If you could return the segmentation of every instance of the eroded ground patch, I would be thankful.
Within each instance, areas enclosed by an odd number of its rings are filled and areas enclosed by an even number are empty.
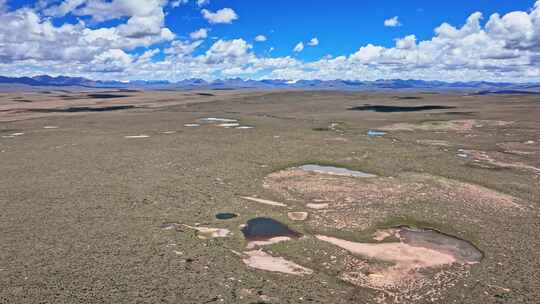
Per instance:
[[[287,199],[299,201],[311,208],[316,204],[323,204],[319,212],[315,212],[308,222],[315,226],[319,226],[337,229],[345,228],[366,229],[379,222],[383,221],[389,217],[397,215],[395,211],[397,207],[402,208],[408,206],[424,206],[431,209],[442,205],[455,211],[464,210],[479,210],[497,213],[503,210],[511,213],[520,212],[526,204],[518,199],[481,186],[430,175],[413,173],[400,175],[396,177],[352,178],[307,172],[297,169],[293,169],[273,173],[265,179],[264,186],[277,192]]]
[[[381,130],[386,131],[452,131],[465,132],[473,130],[474,128],[491,127],[501,127],[509,125],[513,123],[508,121],[480,120],[469,119],[465,120],[435,121],[428,121],[417,123],[397,123],[382,127]]]
[[[364,287],[384,291],[387,295],[391,295],[397,299],[413,299],[415,291],[421,288],[427,287],[439,292],[451,282],[453,278],[445,275],[442,267],[456,266],[466,271],[468,265],[479,263],[482,257],[482,253],[470,243],[432,230],[411,229],[403,227],[384,231],[387,235],[376,243],[354,242],[338,238],[321,235],[315,236],[320,240],[344,249],[353,254],[344,260],[346,264],[340,275],[341,279],[359,287]],[[425,273],[425,269],[430,269],[437,277],[436,282]],[[394,237],[398,241],[388,242],[381,242],[390,237]],[[363,263],[358,260],[356,265],[350,263],[356,259],[363,259]],[[369,260],[376,260],[384,263],[374,263]],[[433,285],[438,285],[435,289]]]
[[[264,187],[278,193],[289,201],[296,201],[297,205],[312,209],[305,223],[317,241],[327,243],[345,250],[337,276],[341,280],[361,288],[368,288],[378,292],[378,300],[382,302],[403,302],[419,300],[435,300],[444,298],[445,293],[459,280],[470,275],[472,267],[481,261],[483,252],[470,242],[429,228],[440,225],[455,231],[464,227],[448,227],[442,224],[447,217],[460,217],[459,221],[472,227],[490,225],[489,218],[503,215],[518,216],[531,207],[528,203],[517,198],[482,186],[427,174],[409,173],[391,177],[362,178],[351,176],[333,175],[320,172],[307,172],[298,167],[269,174],[264,182]],[[431,222],[422,229],[400,226],[400,220],[385,224],[388,220],[405,214],[424,214]],[[369,231],[385,225],[393,225],[392,228],[380,229],[367,238]],[[315,273],[324,269],[311,267]],[[470,236],[475,232],[464,233]]]

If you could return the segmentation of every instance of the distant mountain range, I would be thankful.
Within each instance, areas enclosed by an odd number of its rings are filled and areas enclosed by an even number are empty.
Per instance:
[[[424,90],[428,91],[459,90],[473,91],[477,94],[533,94],[540,93],[540,84],[532,83],[486,82],[482,81],[464,82],[452,82],[394,79],[386,80],[364,81],[334,80],[299,80],[295,81],[275,79],[271,80],[245,80],[238,78],[210,81],[206,81],[202,79],[188,79],[177,82],[161,81],[145,81],[141,80],[125,82],[119,81],[108,81],[92,80],[80,77],[72,77],[62,76],[54,77],[45,75],[30,77],[10,77],[0,76],[0,85],[53,86],[63,87],[68,86],[74,86],[94,88],[143,88],[166,89],[209,89],[220,90],[243,89],[279,89],[277,88],[336,90]]]

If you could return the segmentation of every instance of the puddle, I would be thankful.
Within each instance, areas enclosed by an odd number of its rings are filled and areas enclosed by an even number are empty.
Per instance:
[[[285,207],[287,207],[287,205],[282,203],[268,200],[252,197],[240,197],[242,198],[246,200],[247,200],[258,203],[274,206]]]
[[[238,123],[221,123],[223,124],[219,124],[216,126],[227,128],[235,127],[239,127],[241,125]]]
[[[245,226],[241,230],[246,240],[249,241],[247,248],[253,248],[257,246],[261,246],[273,244],[284,241],[300,238],[302,234],[291,229],[280,222],[270,218],[259,217],[249,220]]]
[[[414,100],[423,99],[422,97],[416,96],[398,96],[394,97],[395,99],[402,100]]]
[[[135,139],[148,138],[151,136],[142,134],[141,135],[125,136],[124,137],[124,138],[129,139]]]
[[[98,93],[95,93],[91,94],[87,94],[88,99],[89,98],[98,99],[108,99],[117,98],[121,98],[132,97],[129,95],[114,94]]]
[[[336,175],[345,176],[359,177],[364,178],[372,178],[377,176],[375,175],[359,171],[355,171],[344,168],[335,167],[331,166],[323,166],[317,165],[310,164],[304,165],[299,167],[299,169],[310,172],[314,172],[316,173]]]
[[[178,133],[175,131],[164,131],[160,133],[164,134],[168,134],[167,135]]]
[[[367,133],[368,136],[371,137],[381,137],[387,134],[387,132],[374,130],[369,130]]]
[[[7,135],[3,135],[2,138],[13,138],[24,135],[26,133],[14,133]]]
[[[381,112],[385,113],[406,112],[414,112],[425,111],[436,110],[451,109],[455,109],[455,107],[447,106],[426,105],[420,106],[393,106],[375,105],[371,105],[367,105],[354,107],[347,109],[354,111],[364,111]]]
[[[255,127],[249,126],[240,126],[236,127],[236,129],[252,129]]]
[[[220,220],[226,220],[234,218],[236,218],[238,215],[234,213],[219,213],[215,215],[216,218]]]
[[[430,248],[442,252],[448,253],[455,257],[458,262],[470,264],[480,263],[483,255],[475,246],[468,242],[434,230],[424,229],[401,228],[398,233],[400,238],[403,242],[412,246],[419,247]]]
[[[34,112],[47,113],[67,113],[88,112],[100,112],[115,111],[120,110],[133,109],[137,107],[130,105],[124,105],[122,106],[97,107],[75,107],[55,109],[29,109],[28,111]]]
[[[309,275],[313,273],[313,270],[302,266],[295,263],[287,260],[281,257],[275,257],[268,254],[263,251],[259,250],[250,251],[244,252],[243,262],[249,267],[252,268],[274,272],[278,272],[288,274],[301,276],[305,275]]]
[[[303,221],[307,219],[308,215],[308,213],[306,212],[289,212],[288,214],[288,218],[295,221]]]
[[[56,126],[45,126],[42,128],[47,129],[57,129],[60,127]]]
[[[184,124],[184,127],[198,127],[201,125],[199,124]]]
[[[199,119],[200,122],[207,123],[234,123],[238,121],[239,120],[234,119],[220,118],[211,117],[209,118],[203,118]]]

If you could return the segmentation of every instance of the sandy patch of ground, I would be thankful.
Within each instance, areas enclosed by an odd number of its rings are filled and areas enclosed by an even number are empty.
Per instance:
[[[231,231],[227,229],[221,228],[200,227],[196,227],[187,225],[183,225],[186,227],[197,231],[198,233],[197,237],[201,239],[218,238],[222,238],[227,237],[231,235]]]
[[[490,127],[497,127],[506,126],[511,124],[514,122],[503,121],[481,120],[453,120],[449,121],[429,121],[418,123],[398,123],[387,126],[380,128],[381,130],[386,131],[418,131],[416,130],[425,131],[454,131],[463,132],[470,131],[475,128]]]
[[[497,146],[501,148],[506,153],[520,155],[530,155],[537,154],[540,150],[540,146],[536,145],[534,141],[527,141],[525,142],[512,142],[498,143]]]
[[[423,230],[413,230],[405,228],[378,231],[376,237],[382,240],[392,236],[397,238],[399,242],[371,243],[354,242],[328,236],[316,235],[317,239],[331,244],[346,250],[352,255],[346,256],[344,260],[344,269],[338,276],[343,280],[357,286],[382,291],[381,297],[393,297],[395,302],[409,298],[421,299],[434,292],[440,293],[451,285],[457,274],[467,273],[469,265],[478,263],[482,257],[482,253],[469,243],[435,231]],[[452,266],[456,266],[452,272],[447,269]],[[430,290],[418,293],[419,289]]]
[[[319,210],[327,208],[330,205],[327,203],[308,203],[307,202],[306,207],[313,209]]]
[[[395,235],[396,231],[393,229],[387,229],[383,230],[378,230],[374,233],[373,238],[373,240],[380,242],[390,237]]]
[[[295,221],[303,221],[307,219],[308,215],[308,213],[306,212],[288,212],[288,218]]]
[[[242,198],[246,200],[247,200],[258,203],[263,204],[274,206],[283,207],[287,207],[287,205],[283,203],[272,201],[269,200],[252,197],[240,197]]]
[[[248,249],[253,249],[257,247],[267,246],[270,245],[291,240],[291,237],[282,236],[276,237],[275,237],[265,240],[249,241],[246,247]]]
[[[262,270],[300,276],[313,274],[313,270],[302,266],[295,263],[287,260],[281,257],[275,257],[268,254],[261,250],[250,251],[244,252],[245,257],[243,258],[243,262],[249,267]]]
[[[488,151],[470,150],[460,150],[460,154],[466,157],[471,157],[474,161],[491,165],[502,168],[517,169],[526,170],[540,175],[540,168],[533,166],[527,164],[509,155],[501,152],[494,151],[486,152]]]
[[[444,298],[445,291],[454,285],[456,280],[470,275],[470,266],[461,264],[445,265],[438,267],[435,271],[431,270],[432,275],[428,276],[423,274],[417,269],[412,269],[406,276],[402,274],[407,270],[396,265],[388,267],[383,264],[381,265],[370,263],[365,259],[349,254],[343,260],[344,269],[339,275],[340,279],[355,286],[372,289],[378,291],[376,299],[376,303],[414,303],[423,301],[434,302]]]
[[[433,140],[425,139],[423,140],[417,140],[417,143],[423,145],[439,146],[444,147],[449,147],[453,145],[450,142],[442,140]]]

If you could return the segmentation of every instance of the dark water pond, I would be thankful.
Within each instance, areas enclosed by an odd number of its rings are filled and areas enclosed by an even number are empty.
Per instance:
[[[251,241],[262,240],[267,240],[276,237],[283,237],[298,238],[302,236],[302,234],[291,229],[287,226],[280,222],[270,218],[259,217],[247,221],[247,225],[241,230],[243,234],[246,239]]]
[[[121,106],[98,107],[74,107],[55,109],[54,108],[50,109],[33,109],[27,110],[32,112],[51,113],[66,113],[89,112],[100,112],[115,111],[120,110],[133,109],[137,107],[130,105],[119,105]]]
[[[385,113],[404,112],[414,112],[434,110],[454,109],[456,107],[444,106],[431,105],[415,106],[395,106],[373,105],[366,105],[360,106],[350,108],[347,110],[356,111],[364,111],[381,112]]]
[[[236,218],[238,215],[234,213],[219,213],[215,215],[216,218],[222,220],[227,220],[229,219]]]

